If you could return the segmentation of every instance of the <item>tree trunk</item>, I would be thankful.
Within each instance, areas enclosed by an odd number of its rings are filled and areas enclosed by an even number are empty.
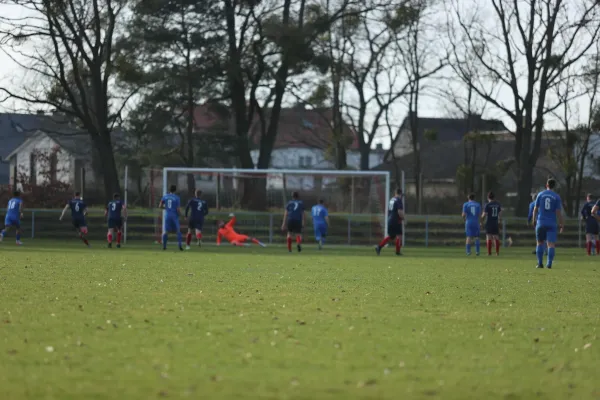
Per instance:
[[[516,216],[521,217],[526,217],[528,213],[528,208],[531,201],[531,192],[533,177],[533,166],[528,164],[520,166],[517,180],[518,198],[516,210]]]
[[[107,203],[112,200],[112,195],[115,193],[120,193],[121,189],[118,172],[115,161],[110,138],[110,132],[106,131],[102,136],[96,135],[92,135],[93,142],[100,156],[100,165],[104,183],[104,194],[106,202]]]

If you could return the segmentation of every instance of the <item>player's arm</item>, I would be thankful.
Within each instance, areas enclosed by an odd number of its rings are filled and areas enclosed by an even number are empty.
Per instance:
[[[123,219],[126,220],[128,215],[128,213],[127,208],[125,204],[123,204],[122,207]]]
[[[64,215],[69,208],[70,206],[68,202],[63,209],[60,217],[59,220],[62,221],[62,220],[64,216]]]
[[[230,220],[226,225],[226,227],[233,228],[236,222],[236,218],[234,214],[232,212],[230,215],[229,213]]]
[[[19,205],[19,210],[21,220],[23,218],[23,214],[24,206],[22,200]]]
[[[556,210],[557,219],[559,223],[559,227],[561,234],[564,228],[564,219],[562,211],[562,209],[560,208]]]
[[[188,201],[185,211],[185,219],[187,220],[191,206],[191,201],[192,200]]]
[[[328,227],[330,226],[330,222],[328,212],[329,211],[325,210],[325,216],[324,218],[326,222]]]
[[[306,219],[305,215],[305,211],[303,208],[302,213],[302,227],[306,226],[305,225],[305,221]]]
[[[591,214],[596,220],[600,222],[600,217],[598,214],[598,212],[600,208],[600,199],[593,207],[591,213]]]
[[[531,224],[534,225],[535,225],[537,218],[538,211],[538,207],[537,204],[536,204],[533,209],[532,213]]]
[[[110,202],[108,206],[107,204],[107,207],[105,207],[104,217],[106,218],[107,217],[110,205]]]
[[[535,205],[534,206],[534,207],[529,206],[528,219],[528,224],[531,224],[533,219],[533,212]]]
[[[83,213],[84,216],[87,216],[88,212],[87,206],[84,206]]]
[[[467,221],[466,220],[467,215],[466,210],[467,212],[466,208],[466,205],[463,205],[463,208],[461,216],[462,216],[463,220]]]

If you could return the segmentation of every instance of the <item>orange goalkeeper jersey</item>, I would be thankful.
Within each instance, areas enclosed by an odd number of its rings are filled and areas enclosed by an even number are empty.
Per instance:
[[[223,237],[230,242],[235,242],[239,235],[233,228],[236,221],[235,215],[228,223],[218,230],[217,235],[217,244],[220,244]]]

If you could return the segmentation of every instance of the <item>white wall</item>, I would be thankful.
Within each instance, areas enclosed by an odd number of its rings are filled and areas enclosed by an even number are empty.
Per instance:
[[[600,133],[596,133],[591,136],[590,139],[588,150],[589,155],[586,158],[584,164],[584,176],[593,178],[600,179]]]
[[[25,143],[20,150],[11,160],[11,180],[13,168],[16,162],[17,168],[17,175],[24,174],[29,177],[31,175],[30,166],[30,158],[32,153],[39,152],[50,153],[54,147],[59,144],[46,135],[40,135],[33,140]],[[63,150],[57,154],[57,181],[68,183],[73,183],[75,165],[70,154]],[[49,168],[49,164],[36,161],[36,168],[37,172],[36,177],[36,184],[43,184],[45,179],[42,170]]]

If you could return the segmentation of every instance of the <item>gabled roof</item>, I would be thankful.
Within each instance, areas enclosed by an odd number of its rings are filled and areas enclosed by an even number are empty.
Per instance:
[[[0,113],[0,158],[5,161],[8,155],[12,152],[29,138],[39,132],[44,132],[58,134],[72,134],[78,132],[64,120],[59,118],[48,115],[27,114]]]
[[[9,154],[5,157],[8,159],[19,153],[23,147],[27,146],[30,142],[38,140],[41,136],[47,136],[49,137],[60,146],[60,148],[66,151],[77,158],[90,158],[92,151],[91,139],[88,134],[83,133],[65,134],[58,134],[54,132],[47,132],[40,130],[35,133],[36,134],[31,135],[22,143]]]
[[[330,125],[332,120],[332,109],[306,109],[299,107],[292,108],[282,108],[278,124],[278,133],[275,140],[274,148],[288,148],[293,147],[327,149],[334,143],[332,130]],[[195,124],[199,131],[208,130],[225,121],[231,121],[230,111],[222,108],[215,109],[213,104],[206,104],[196,107],[194,112]],[[259,117],[255,115],[249,133],[252,147],[257,147],[260,142],[260,135],[261,129]],[[358,140],[355,133],[348,125],[344,124],[343,133],[347,140],[348,149],[358,149]],[[269,120],[270,110],[264,110],[265,119]],[[232,129],[226,129],[228,134],[234,135]]]

